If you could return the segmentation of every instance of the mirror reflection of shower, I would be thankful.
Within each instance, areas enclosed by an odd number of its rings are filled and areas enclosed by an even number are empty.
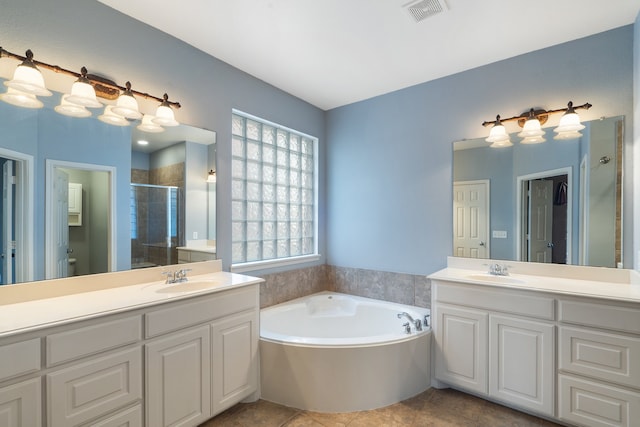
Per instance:
[[[130,194],[131,230],[131,244],[132,268],[141,268],[174,264],[178,264],[177,247],[183,245],[183,237],[180,231],[180,217],[182,210],[181,204],[182,200],[179,187],[144,184],[131,184]]]

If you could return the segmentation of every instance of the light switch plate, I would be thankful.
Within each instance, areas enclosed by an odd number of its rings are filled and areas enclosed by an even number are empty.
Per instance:
[[[493,230],[492,233],[492,237],[495,238],[507,238],[507,231],[503,230]]]

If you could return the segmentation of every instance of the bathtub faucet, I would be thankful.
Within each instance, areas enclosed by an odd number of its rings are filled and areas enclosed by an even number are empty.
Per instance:
[[[415,326],[416,331],[422,331],[422,324],[421,319],[416,319],[414,320],[411,315],[406,312],[402,312],[397,314],[397,316],[400,320],[402,317],[406,317],[409,322]]]

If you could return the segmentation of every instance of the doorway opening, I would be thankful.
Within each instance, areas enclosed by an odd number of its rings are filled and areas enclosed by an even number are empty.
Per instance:
[[[46,231],[45,274],[48,279],[115,271],[115,234],[113,224],[115,208],[114,192],[115,184],[115,168],[106,166],[47,160],[46,209]]]
[[[518,196],[517,229],[518,243],[517,241],[518,261],[565,264],[571,263],[571,207],[572,203],[571,168],[563,168],[519,177],[517,181]]]
[[[33,156],[0,148],[0,163],[2,170],[0,177],[0,186],[2,190],[1,206],[2,222],[0,229],[0,285],[12,284],[33,280],[33,225],[34,221],[33,200],[34,189],[33,166]]]

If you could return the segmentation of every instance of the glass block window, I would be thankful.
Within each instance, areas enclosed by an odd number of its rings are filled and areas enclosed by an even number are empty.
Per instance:
[[[317,139],[283,127],[234,111],[232,122],[232,263],[236,264],[288,258],[316,254],[316,151]]]

